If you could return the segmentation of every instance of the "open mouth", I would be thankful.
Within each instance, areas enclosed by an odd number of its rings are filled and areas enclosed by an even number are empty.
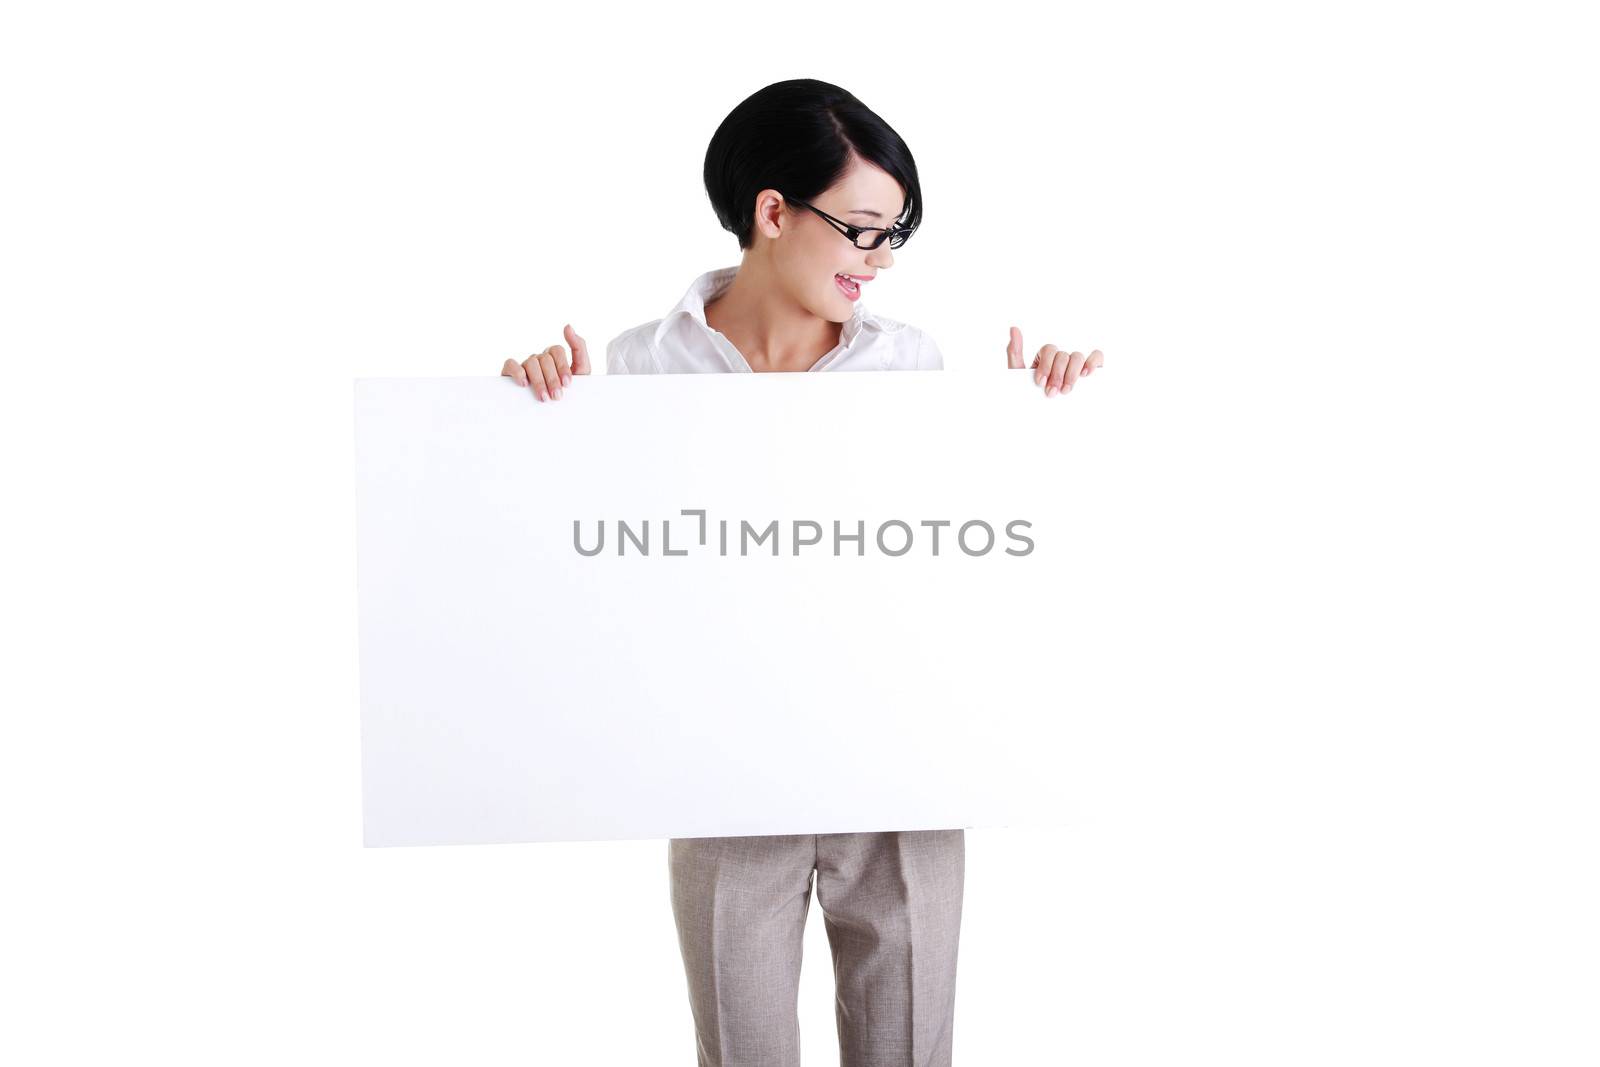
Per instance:
[[[852,301],[856,300],[860,297],[861,287],[859,282],[844,274],[836,274],[834,278],[836,286]]]

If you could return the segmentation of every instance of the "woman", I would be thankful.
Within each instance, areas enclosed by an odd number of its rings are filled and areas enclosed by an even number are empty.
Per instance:
[[[671,897],[687,978],[701,1065],[797,1067],[801,1059],[797,1003],[802,945],[813,877],[833,955],[841,1067],[949,1065],[964,871],[964,830],[674,839],[668,844]],[[740,103],[715,131],[706,154],[703,179],[719,221],[740,240],[741,264],[700,275],[669,315],[623,332],[607,346],[607,373],[646,373],[943,369],[942,353],[922,330],[866,311],[860,295],[920,223],[922,210],[916,166],[902,138],[851,94],[825,82],[803,79],[771,84]],[[587,345],[569,324],[563,330],[573,358],[558,344],[520,363],[507,359],[502,372],[546,402],[591,369]],[[1051,397],[1104,363],[1102,353],[1068,352],[1046,344],[1033,360],[1034,380]],[[1023,367],[1021,331],[1011,327],[1007,366]]]

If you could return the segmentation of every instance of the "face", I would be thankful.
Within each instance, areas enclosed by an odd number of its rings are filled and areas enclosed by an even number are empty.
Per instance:
[[[802,206],[786,205],[783,211],[763,211],[758,203],[758,228],[780,238],[770,247],[781,277],[792,298],[818,316],[836,322],[846,322],[854,314],[856,303],[879,271],[894,264],[888,241],[871,250],[858,248],[834,226]],[[905,192],[884,170],[858,159],[836,184],[810,200],[815,207],[847,224],[859,227],[889,227],[905,210]],[[855,300],[837,275],[855,275]]]

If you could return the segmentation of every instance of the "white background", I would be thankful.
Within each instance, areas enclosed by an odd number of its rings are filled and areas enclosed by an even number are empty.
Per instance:
[[[1067,8],[1045,23],[1035,7],[613,8],[609,5],[14,5],[0,22],[5,490],[3,729],[2,1058],[13,1063],[519,1063],[692,1063],[692,1029],[667,895],[665,842],[368,850],[360,848],[350,378],[491,373],[576,328],[595,344],[667,311],[698,272],[738,262],[699,185],[704,144],[727,111],[762,84],[805,75],[845,85],[901,131],[921,167],[927,221],[872,290],[872,307],[933,333],[953,375],[1001,374],[1006,334],[1106,353],[1106,369],[1082,387],[1139,391],[1193,509],[1175,526],[1173,499],[1128,485],[1130,505],[1151,508],[1152,553],[1181,546],[1254,593],[1201,620],[1181,598],[1150,601],[1151,625],[1196,636],[1184,668],[1148,663],[1173,693],[1084,767],[1085,806],[1070,830],[970,832],[955,1049],[961,1064],[1593,1063],[1600,1056],[1595,647],[1596,42],[1571,5],[1233,4]],[[827,943],[813,920],[800,999],[808,1064],[834,1062]],[[1016,633],[1018,655],[1063,656],[1093,654],[1095,633]],[[1013,456],[1064,483],[1095,454]]]

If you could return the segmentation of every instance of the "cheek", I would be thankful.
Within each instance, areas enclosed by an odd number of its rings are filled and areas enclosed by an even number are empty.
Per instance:
[[[820,248],[813,242],[798,242],[786,249],[781,267],[791,286],[800,291],[816,290],[819,277],[826,281],[833,271],[843,269],[832,264],[826,249]]]
[[[813,239],[795,246],[783,265],[790,290],[800,302],[818,314],[838,321],[841,307],[849,306],[850,302],[834,283],[833,275],[837,272],[852,272],[858,269],[833,245],[815,239],[816,235]],[[842,240],[835,234],[835,242],[842,244]]]
[[[799,250],[800,254],[797,265],[803,269],[809,277],[831,285],[832,275],[836,272],[851,272],[859,270],[856,259],[850,255],[850,248],[838,235],[830,230],[824,234],[813,234],[811,239]]]
[[[836,257],[829,255],[827,250],[818,250],[813,251],[807,258],[804,265],[810,284],[815,285],[830,279],[833,272],[844,268],[838,265]]]
[[[818,295],[822,299],[828,299],[837,294],[833,278],[835,272],[849,269],[838,262],[837,257],[829,255],[826,251],[814,251],[793,264],[796,286],[800,291]]]

